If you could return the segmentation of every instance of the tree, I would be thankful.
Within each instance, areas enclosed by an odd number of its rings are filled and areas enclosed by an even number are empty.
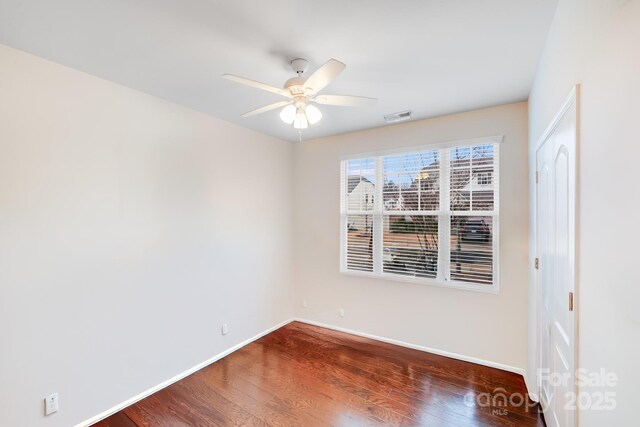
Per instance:
[[[415,267],[416,273],[420,272],[435,275],[437,268],[438,242],[438,217],[434,215],[427,215],[416,214],[407,216],[411,224],[411,228],[419,243],[419,251],[412,254],[412,263]],[[420,169],[408,188],[403,193],[405,209],[409,211],[433,211],[439,209],[439,187],[440,177],[439,164],[436,162]],[[407,255],[414,251],[409,250]]]
[[[493,190],[483,196],[479,193],[472,194],[469,185],[479,173],[493,173],[493,149],[491,145],[450,150],[449,201],[451,211],[483,210],[493,205]],[[406,210],[413,211],[435,211],[440,210],[440,166],[438,162],[434,162],[422,168],[410,164],[406,166],[406,171],[419,170],[408,187],[401,190],[404,200]],[[421,263],[425,270],[435,273],[437,267],[438,241],[438,229],[439,223],[437,215],[425,215],[415,214],[408,217],[412,224],[411,228],[416,235],[420,248],[415,265]],[[457,235],[457,255],[453,257],[459,262],[461,234],[466,217],[462,216],[451,216],[451,228]],[[478,196],[472,200],[473,195]]]

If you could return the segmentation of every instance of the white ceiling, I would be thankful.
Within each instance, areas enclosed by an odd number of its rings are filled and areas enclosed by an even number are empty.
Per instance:
[[[298,139],[298,132],[278,119],[278,110],[243,119],[239,114],[282,99],[277,95],[248,88],[222,79],[222,73],[232,73],[279,86],[294,74],[287,65],[290,58],[303,57],[311,61],[311,71],[332,57],[347,63],[347,68],[323,93],[360,95],[380,98],[376,106],[361,108],[319,106],[325,116],[317,126],[304,132],[304,140],[384,125],[384,114],[410,109],[418,119],[527,99],[557,0],[194,0],[0,0],[0,42],[74,68],[280,138],[293,141]]]

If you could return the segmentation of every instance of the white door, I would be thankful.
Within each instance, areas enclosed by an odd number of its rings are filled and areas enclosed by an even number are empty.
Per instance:
[[[575,306],[575,265],[576,145],[577,139],[576,126],[577,118],[575,91],[554,121],[542,140],[537,152],[537,198],[536,202],[537,234],[538,339],[539,359],[538,383],[540,387],[540,397],[547,426],[576,426],[575,397],[575,363],[576,359]]]

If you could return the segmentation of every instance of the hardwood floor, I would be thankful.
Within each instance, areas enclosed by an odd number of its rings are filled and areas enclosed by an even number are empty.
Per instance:
[[[102,427],[166,426],[342,426],[545,426],[538,406],[527,400],[521,404],[521,396],[526,396],[524,381],[519,375],[470,363],[405,348],[297,322],[292,322],[186,378],[144,399],[95,425]]]

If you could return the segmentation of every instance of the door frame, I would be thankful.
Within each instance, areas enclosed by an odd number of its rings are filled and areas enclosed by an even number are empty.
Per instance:
[[[579,167],[580,127],[581,120],[580,111],[580,84],[575,84],[559,110],[536,143],[533,153],[535,161],[535,179],[534,206],[533,212],[534,218],[533,222],[534,234],[534,259],[539,259],[539,243],[538,184],[537,175],[539,167],[538,162],[538,153],[544,144],[555,131],[562,120],[571,108],[575,107],[576,118],[575,123],[575,157],[574,180],[575,184],[574,193],[574,211],[573,215],[574,227],[573,240],[569,244],[573,251],[574,262],[573,267],[574,284],[573,309],[574,315],[572,364],[574,371],[574,393],[578,393],[578,386],[575,380],[575,372],[578,368],[579,338],[579,313],[580,309],[579,298],[579,245],[579,175],[580,171]],[[535,336],[535,382],[538,401],[542,402],[541,379],[539,373],[541,366],[541,353],[542,349],[541,340],[541,301],[540,270],[536,269],[532,261],[532,268],[534,273],[535,295],[535,320],[532,328]],[[574,420],[575,425],[579,425],[579,412],[576,408]]]

